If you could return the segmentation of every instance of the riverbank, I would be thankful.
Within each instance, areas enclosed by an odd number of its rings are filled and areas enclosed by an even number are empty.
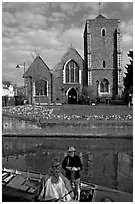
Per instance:
[[[14,133],[5,133],[4,132],[3,137],[10,137],[8,138],[16,137],[20,137],[25,138],[29,136],[32,138],[38,138],[36,137],[41,138],[43,137],[48,138],[85,138],[83,139],[88,138],[92,138],[90,139],[96,138],[109,139],[107,138],[114,139],[132,139],[133,137],[133,135],[131,134],[125,135],[121,134],[123,135],[105,134],[99,134],[101,133],[94,135],[96,134],[69,134],[61,133],[63,134],[57,133],[59,134],[54,133],[48,134],[29,134],[25,133],[21,134],[23,133],[18,134]]]

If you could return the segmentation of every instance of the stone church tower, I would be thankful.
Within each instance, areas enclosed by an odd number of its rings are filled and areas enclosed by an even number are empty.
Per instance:
[[[122,85],[123,84],[122,79],[122,64],[121,57],[122,53],[121,48],[121,36],[119,27],[120,21],[117,19],[108,19],[102,15],[100,14],[94,19],[86,20],[86,23],[84,33],[84,59],[83,82],[83,87],[91,87],[96,97],[115,98],[122,95]]]

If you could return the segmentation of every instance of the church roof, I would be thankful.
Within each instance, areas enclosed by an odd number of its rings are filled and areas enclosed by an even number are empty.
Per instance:
[[[34,60],[33,64],[34,63],[37,61],[37,62],[40,61],[44,64],[46,68],[50,71],[49,67],[47,65],[41,57],[39,54]]]
[[[37,67],[39,66],[40,68],[41,63],[44,64],[44,65],[48,70],[50,73],[50,69],[49,68],[41,57],[41,56],[38,55],[34,60],[27,70],[26,69],[25,76],[29,75],[34,66],[38,66]]]
[[[86,22],[98,21],[96,20],[100,21],[104,20],[102,21],[106,20],[105,21],[107,20],[111,21],[109,20],[118,20],[116,21],[120,22],[119,19],[112,19],[114,18],[110,19],[106,18],[106,17],[99,13],[94,19],[87,19]]]
[[[100,14],[94,19],[106,19],[106,17]]]
[[[61,67],[60,69],[61,65],[60,67],[58,66],[62,63],[61,62],[65,61],[65,58],[67,62],[67,55],[70,59],[71,58],[75,55],[76,56],[78,56],[83,60],[82,56],[81,56],[77,50],[72,46],[74,45],[70,45],[70,47],[69,47],[61,58],[60,60],[55,66],[53,70],[53,72],[56,72],[61,70]]]
[[[78,51],[72,46],[74,45],[71,45],[67,50],[63,56],[62,58],[66,55],[68,54],[66,53],[70,53],[73,52],[80,56],[82,58]]]

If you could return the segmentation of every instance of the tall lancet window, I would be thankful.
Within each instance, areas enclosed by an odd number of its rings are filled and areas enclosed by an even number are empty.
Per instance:
[[[75,83],[79,83],[79,68],[77,67],[75,67]]]
[[[67,65],[65,70],[66,74],[65,72],[66,79],[66,83],[69,83],[69,67]]]
[[[106,64],[104,60],[103,62],[103,68],[107,67],[106,66]]]

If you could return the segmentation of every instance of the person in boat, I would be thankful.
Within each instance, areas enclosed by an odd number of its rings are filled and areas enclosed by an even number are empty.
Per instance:
[[[67,156],[65,157],[62,163],[62,166],[66,173],[66,178],[70,181],[72,188],[74,184],[75,201],[76,200],[80,200],[80,171],[81,171],[83,166],[81,160],[79,156],[75,154],[76,150],[74,147],[69,147]]]
[[[54,159],[53,159],[50,167],[49,170],[48,174],[47,174],[42,178],[36,193],[35,197],[35,201],[46,202],[66,201],[70,201],[74,198],[74,194],[71,187],[70,183],[66,177],[60,172],[60,161],[56,158]]]

